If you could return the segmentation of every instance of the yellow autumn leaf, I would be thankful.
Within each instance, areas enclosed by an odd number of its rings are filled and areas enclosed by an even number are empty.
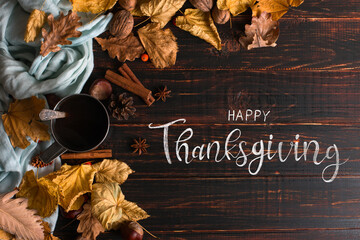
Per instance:
[[[232,14],[234,16],[246,11],[249,7],[253,6],[256,1],[257,0],[218,0],[217,3],[217,7],[221,10],[229,10]]]
[[[93,168],[97,171],[95,175],[96,182],[98,183],[111,182],[115,182],[119,184],[120,184],[124,183],[127,179],[129,174],[133,173],[133,171],[127,164],[123,162],[118,160],[113,160],[105,159],[101,162],[97,163],[93,165]]]
[[[258,3],[254,6],[252,8],[253,12],[253,16],[259,17],[263,11],[264,12],[271,13],[272,17],[273,20],[276,21],[280,19],[291,7],[297,7],[301,5],[304,1],[305,0],[258,0]]]
[[[143,2],[140,6],[140,10],[143,16],[146,16],[150,17],[152,22],[155,22],[160,23],[161,28],[163,28],[171,19],[175,14],[184,4],[186,0],[150,0],[152,1]]]
[[[49,180],[45,178],[36,178],[33,170],[31,170],[26,172],[19,187],[19,192],[15,195],[18,197],[28,198],[28,204],[29,208],[37,210],[38,214],[42,217],[48,217],[55,211],[57,207],[58,193],[58,189],[56,184]]]
[[[29,17],[25,32],[24,41],[28,43],[29,42],[34,41],[37,36],[40,32],[40,31],[44,24],[46,19],[46,13],[43,11],[36,9],[34,9],[31,13]]]
[[[178,16],[176,19],[176,26],[184,30],[189,32],[193,35],[198,37],[206,41],[215,47],[216,49],[221,50],[221,40],[216,27],[209,12],[205,13],[200,10],[196,9],[186,9],[184,15],[185,16]]]
[[[116,226],[124,221],[132,220],[130,221],[137,221],[149,217],[149,215],[143,210],[134,203],[126,201],[121,189],[117,183],[108,183],[97,183],[93,185],[92,195],[91,200],[91,209],[92,213],[100,222],[106,230],[111,230],[116,224]]]
[[[60,240],[59,238],[54,236],[54,235],[51,234],[51,230],[48,223],[46,221],[42,221],[41,225],[43,226],[44,230],[43,229],[44,235],[44,240]]]
[[[40,122],[39,115],[40,111],[45,107],[45,100],[33,96],[33,97],[21,100],[15,100],[15,102],[11,103],[8,112],[2,115],[3,124],[6,132],[10,138],[11,143],[13,147],[19,147],[24,149],[31,144],[26,137],[28,136],[34,141],[43,140],[41,141],[46,141],[50,140],[50,136],[48,132],[48,127],[44,123]]]
[[[3,240],[15,240],[15,236],[1,229],[0,230],[0,239]]]
[[[170,29],[161,29],[160,24],[158,23],[150,23],[143,27],[138,30],[138,34],[141,41],[152,62],[156,68],[163,68],[171,66],[175,64],[178,50],[178,46],[176,41],[176,37],[173,34]]]
[[[58,204],[62,206],[67,212],[71,210],[76,210],[80,208],[84,201],[83,194],[91,192],[92,186],[93,181],[96,170],[92,166],[83,164],[81,165],[69,166],[71,165],[64,164],[59,171],[53,173],[44,177],[51,180],[59,186],[59,197]]]
[[[82,12],[90,12],[96,14],[110,9],[116,4],[117,0],[70,0],[70,3],[71,1],[73,7],[73,11]]]

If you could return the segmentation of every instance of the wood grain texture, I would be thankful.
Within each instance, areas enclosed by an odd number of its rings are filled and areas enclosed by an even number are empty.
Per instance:
[[[141,99],[134,95],[137,117],[124,122],[112,119],[110,135],[99,149],[112,149],[114,158],[125,161],[136,171],[122,187],[127,200],[136,202],[151,214],[150,218],[140,223],[162,239],[192,240],[283,239],[358,239],[360,234],[359,222],[360,214],[360,124],[360,55],[359,0],[352,0],[342,3],[336,0],[306,1],[298,8],[290,10],[280,22],[280,35],[277,48],[266,48],[249,51],[241,49],[236,40],[243,32],[245,25],[251,22],[250,11],[239,17],[232,18],[233,28],[226,24],[218,27],[223,43],[223,51],[217,51],[207,43],[179,29],[171,23],[167,25],[178,39],[179,51],[176,66],[161,70],[155,69],[150,62],[145,63],[137,60],[128,64],[146,88],[155,92],[164,85],[173,91],[166,103],[157,102],[150,107],[145,106]],[[336,144],[340,152],[340,161],[348,161],[340,167],[338,176],[333,183],[326,183],[320,178],[324,167],[334,162],[328,160],[317,166],[310,160],[297,162],[292,156],[283,164],[277,159],[265,162],[257,176],[250,176],[246,167],[240,168],[232,161],[194,160],[190,165],[177,161],[174,152],[176,138],[187,127],[193,128],[195,134],[189,143],[191,147],[217,139],[223,143],[227,134],[234,128],[240,128],[243,134],[241,138],[250,144],[273,135],[275,144],[281,141],[287,143],[300,133],[300,141],[318,140],[322,156],[329,145]],[[107,69],[117,70],[121,63],[108,57],[98,44],[94,42],[95,68],[83,91],[87,92],[92,82],[98,78],[103,78]],[[248,109],[271,110],[267,123],[257,122],[228,122],[227,110]],[[185,117],[188,123],[174,126],[169,133],[170,151],[173,164],[168,165],[164,154],[161,130],[148,129],[148,123],[161,124]],[[64,240],[76,238],[77,221],[72,222],[60,216],[55,235]],[[132,140],[138,137],[145,137],[150,145],[149,153],[141,156],[131,154]],[[119,239],[119,232],[108,232],[96,238],[102,240]],[[69,160],[67,164],[77,164],[87,160]],[[116,93],[123,93],[121,88],[113,86]],[[145,18],[135,18],[137,23]],[[144,239],[152,239],[146,234]],[[192,6],[188,2],[185,8]]]

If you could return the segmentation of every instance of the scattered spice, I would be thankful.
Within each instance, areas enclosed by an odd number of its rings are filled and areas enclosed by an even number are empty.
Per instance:
[[[134,153],[138,152],[139,155],[143,154],[141,153],[145,153],[148,151],[145,149],[151,146],[148,144],[146,144],[146,139],[141,139],[140,136],[138,140],[134,139],[134,143],[135,142],[131,147],[135,149],[133,152]]]
[[[172,97],[170,96],[171,90],[168,90],[166,85],[162,90],[160,89],[159,88],[159,92],[158,92],[153,96],[157,97],[157,101],[161,99],[164,103],[165,102],[167,97]]]
[[[148,54],[144,53],[141,55],[141,59],[143,62],[147,62],[149,58]]]
[[[38,155],[33,156],[30,162],[30,166],[31,164],[32,166],[38,168],[42,168],[50,165],[54,162],[52,161],[49,163],[44,163],[44,162],[40,160],[39,155],[41,154],[36,154]]]
[[[119,120],[128,120],[130,116],[132,117],[135,115],[136,109],[133,105],[133,98],[131,97],[127,97],[127,93],[123,93],[118,96],[117,96],[113,94],[111,96],[111,100],[108,107],[113,117]]]

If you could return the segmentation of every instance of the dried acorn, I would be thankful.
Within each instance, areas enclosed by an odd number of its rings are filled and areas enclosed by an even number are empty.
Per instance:
[[[111,21],[109,28],[110,33],[114,36],[121,38],[119,39],[125,38],[130,34],[133,28],[134,22],[134,21],[133,17],[129,11],[125,10],[121,10],[116,13]]]
[[[196,8],[204,12],[208,12],[212,9],[213,5],[213,0],[190,0],[190,3]]]
[[[224,24],[229,21],[230,17],[230,13],[229,10],[221,10],[215,5],[214,9],[212,11],[212,17],[215,22],[219,24]]]
[[[119,0],[119,5],[124,9],[128,11],[130,11],[134,10],[137,2],[136,0]]]

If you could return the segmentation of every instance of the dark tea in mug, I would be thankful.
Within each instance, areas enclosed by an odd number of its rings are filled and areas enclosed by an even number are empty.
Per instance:
[[[82,94],[76,94],[78,95],[73,95],[64,99],[57,105],[55,110],[66,112],[67,116],[66,118],[58,119],[52,121],[52,129],[53,135],[57,142],[64,147],[72,151],[78,152],[90,150],[96,147],[103,141],[107,134],[109,126],[109,118],[105,108],[98,100],[88,95]]]

